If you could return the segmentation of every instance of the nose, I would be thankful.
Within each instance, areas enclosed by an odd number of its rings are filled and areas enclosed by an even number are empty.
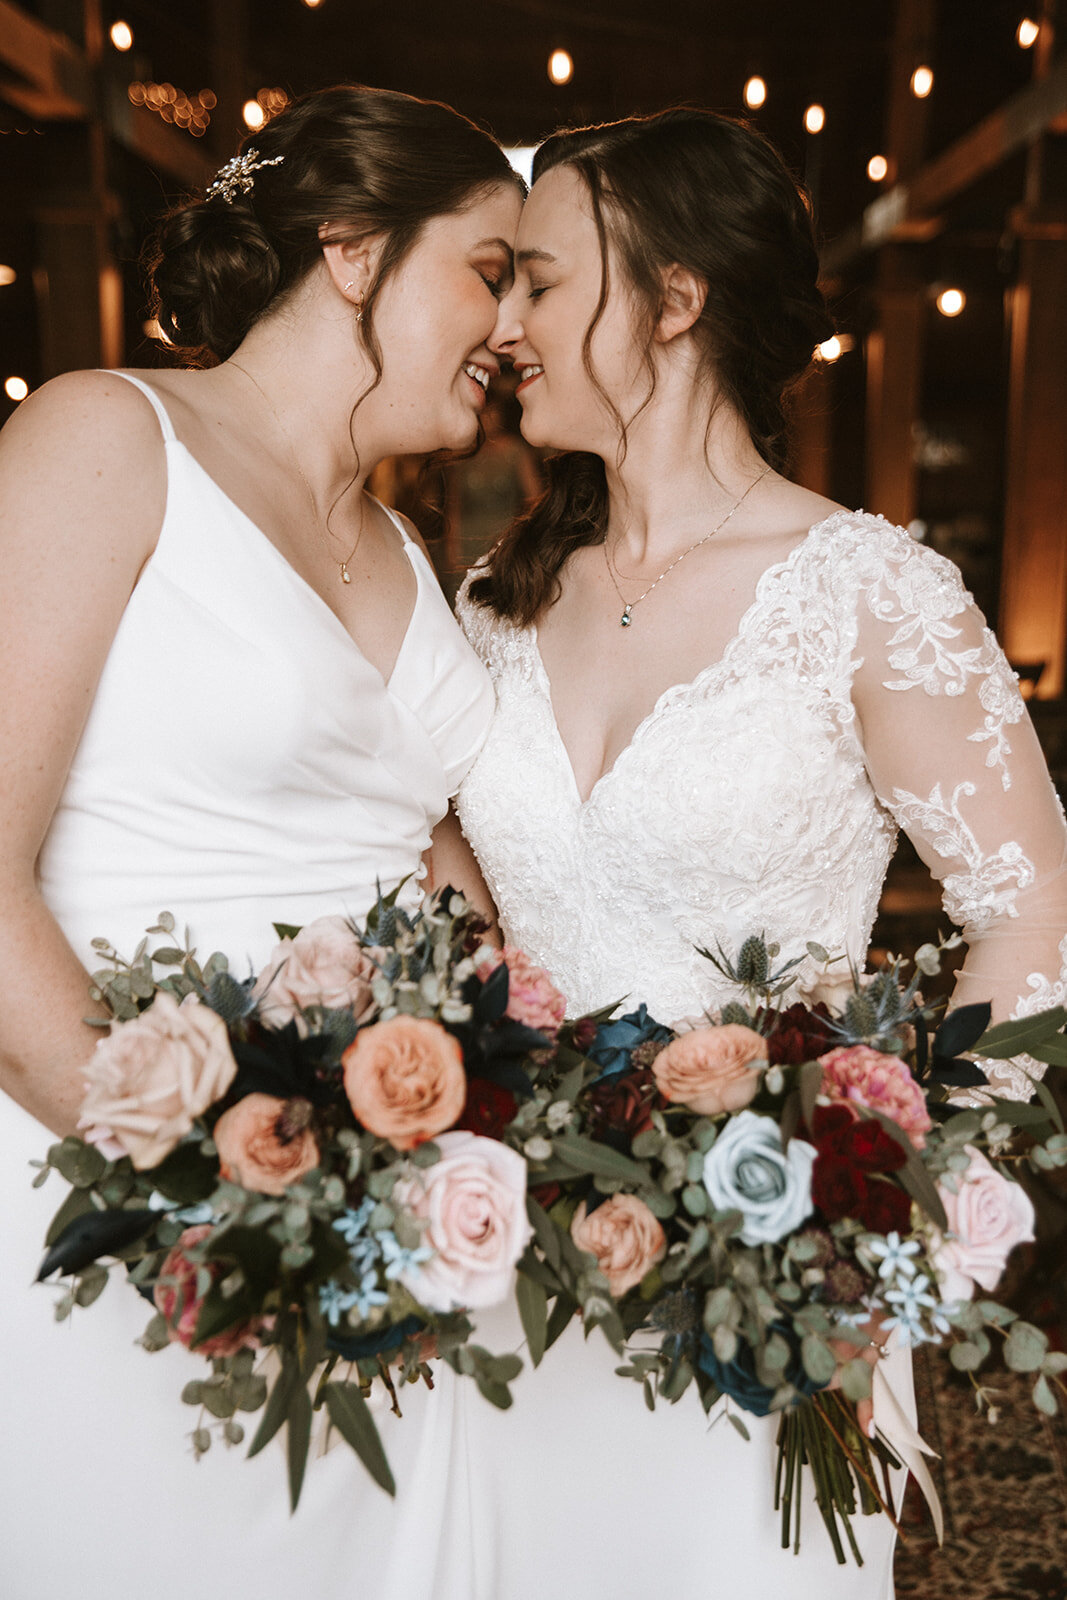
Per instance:
[[[519,300],[518,285],[514,283],[500,301],[495,326],[487,342],[489,349],[495,354],[505,359],[510,359],[516,346],[524,336],[524,329],[519,313]]]

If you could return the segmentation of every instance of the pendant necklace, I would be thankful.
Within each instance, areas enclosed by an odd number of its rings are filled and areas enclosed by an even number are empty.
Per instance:
[[[727,524],[751,492],[771,470],[769,464],[753,481],[720,521],[711,531],[695,541],[678,555],[659,575],[649,587],[632,602],[627,603],[619,585],[605,539],[603,545],[605,560],[610,579],[623,606],[620,622],[621,627],[631,627],[633,611],[683,559],[695,549],[708,542]]]
[[[304,485],[312,509],[314,524],[331,562],[339,567],[341,583],[351,585],[351,577],[348,568],[355,554],[362,535],[362,522],[352,549],[344,560],[338,561],[330,550],[328,541],[323,532],[313,490],[303,470],[290,436],[267,393],[251,373],[231,357],[228,364],[238,369],[258,390],[269,410],[281,435],[284,439],[297,472]]]

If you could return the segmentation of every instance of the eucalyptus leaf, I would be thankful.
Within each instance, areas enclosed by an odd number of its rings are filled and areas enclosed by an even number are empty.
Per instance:
[[[535,1368],[540,1364],[546,1349],[548,1321],[548,1297],[545,1286],[520,1270],[516,1280],[516,1300],[532,1363]]]
[[[994,1059],[1009,1059],[1023,1053],[1030,1053],[1033,1046],[1039,1046],[1054,1036],[1067,1022],[1067,1009],[1058,1006],[1028,1017],[993,1025],[973,1046],[977,1054]]]
[[[299,1502],[309,1450],[312,1415],[312,1408],[306,1385],[302,1380],[294,1386],[290,1394],[286,1419],[287,1425],[287,1460],[291,1509],[295,1512]]]
[[[1032,1397],[1035,1405],[1045,1414],[1051,1417],[1056,1417],[1058,1410],[1057,1400],[1046,1376],[1042,1373],[1037,1379],[1032,1392]]]
[[[859,1356],[846,1362],[841,1369],[841,1387],[847,1399],[855,1403],[870,1398],[872,1391],[872,1371],[869,1363]]]
[[[295,1359],[287,1351],[282,1358],[282,1369],[267,1398],[265,1411],[248,1452],[249,1459],[258,1454],[277,1433],[285,1421],[289,1409],[291,1392],[301,1383],[299,1368]]]
[[[1004,1347],[1005,1360],[1012,1370],[1020,1372],[1039,1371],[1048,1349],[1048,1337],[1040,1329],[1020,1319],[1012,1323]]]
[[[830,1382],[836,1370],[837,1364],[834,1354],[827,1343],[816,1334],[805,1334],[801,1342],[801,1357],[804,1370],[813,1383],[822,1385]]]

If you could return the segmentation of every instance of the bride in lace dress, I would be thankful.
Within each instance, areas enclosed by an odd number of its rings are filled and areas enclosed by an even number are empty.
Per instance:
[[[217,1444],[198,1462],[187,1446],[196,1417],[178,1398],[204,1363],[175,1346],[150,1357],[134,1348],[148,1317],[141,1297],[117,1280],[90,1314],[57,1326],[48,1288],[32,1287],[57,1186],[31,1191],[29,1162],[77,1122],[80,1072],[96,1037],[84,1024],[94,936],[107,936],[127,957],[164,907],[188,927],[202,958],[223,949],[240,977],[263,966],[276,942],[271,923],[367,912],[380,882],[415,897],[426,851],[435,878],[470,885],[447,804],[485,735],[493,700],[485,671],[456,626],[422,547],[403,522],[363,491],[367,473],[386,455],[476,445],[499,291],[509,277],[520,187],[495,141],[446,107],[356,86],[319,92],[271,120],[206,194],[165,220],[154,267],[160,320],[175,343],[208,356],[208,370],[71,374],[43,387],[13,418],[0,443],[0,888],[0,1367],[5,1397],[0,1444],[0,1592],[6,1600],[176,1600],[215,1590],[241,1600],[413,1600],[466,1590],[450,1556],[441,1485],[449,1478],[450,1389],[411,1392],[402,1423],[380,1419],[401,1492],[389,1501],[343,1446],[311,1461],[298,1517],[290,1517],[281,1443],[250,1462]]]
[[[498,708],[487,742],[459,792],[460,817],[499,908],[505,936],[549,970],[577,1012],[640,999],[665,1023],[711,1011],[733,996],[696,945],[733,951],[753,932],[780,942],[783,960],[803,955],[809,939],[862,965],[887,864],[902,826],[943,887],[945,909],[970,946],[955,1000],[991,1000],[998,1019],[1064,1000],[1067,959],[1067,829],[1013,674],[952,565],[878,516],[836,506],[786,480],[783,396],[832,329],[820,296],[809,215],[782,163],[758,134],[710,113],[676,111],[554,137],[540,149],[516,247],[517,281],[503,301],[492,347],[517,367],[525,438],[555,451],[546,498],[507,533],[461,597],[461,619],[494,680]],[[748,1417],[748,1445],[713,1413],[710,1428],[692,1391],[650,1417],[602,1341],[572,1328],[548,1354],[534,1384],[521,1377],[507,1423],[469,1409],[470,1457],[494,1462],[481,1487],[482,1525],[491,1527],[498,1596],[529,1600],[544,1592],[537,1544],[549,1529],[560,1591],[603,1600],[638,1600],[660,1586],[683,1600],[883,1600],[892,1593],[893,1530],[887,1518],[858,1519],[865,1566],[838,1568],[813,1505],[799,1558],[781,1550],[771,1495],[775,1421]],[[989,1064],[998,1092],[1027,1097],[1030,1086],[1023,1062]],[[886,1357],[891,1383],[906,1400],[910,1381],[905,1352]],[[805,957],[798,992],[814,995],[823,974]]]

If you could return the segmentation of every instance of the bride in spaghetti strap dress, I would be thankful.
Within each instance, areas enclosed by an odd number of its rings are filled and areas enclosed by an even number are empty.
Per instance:
[[[151,1310],[127,1284],[113,1280],[93,1313],[56,1324],[49,1288],[31,1287],[58,1192],[30,1190],[31,1162],[76,1121],[79,1071],[94,1038],[83,1025],[97,935],[129,955],[163,908],[188,927],[201,957],[222,949],[241,976],[262,966],[275,942],[272,921],[300,924],[329,913],[363,918],[381,883],[416,899],[425,858],[434,877],[470,887],[462,841],[445,812],[485,734],[493,700],[485,671],[455,625],[423,550],[399,518],[361,492],[367,471],[395,450],[473,446],[491,354],[486,347],[519,207],[518,189],[496,144],[453,112],[382,91],[343,89],[312,96],[261,131],[241,173],[165,224],[156,276],[165,327],[227,359],[207,372],[72,374],[31,397],[0,441],[0,501],[6,584],[0,654],[4,679],[0,1070],[0,1291],[0,1363],[6,1399],[0,1436],[0,1592],[6,1600],[179,1600],[207,1588],[242,1599],[411,1600],[466,1592],[468,1555],[445,1508],[446,1485],[463,1496],[451,1376],[404,1392],[404,1418],[378,1417],[400,1490],[390,1501],[344,1448],[314,1450],[297,1516],[289,1514],[284,1452],[273,1445],[250,1463],[218,1443],[197,1462],[186,1439],[197,1418],[179,1396],[203,1363],[176,1346],[151,1356],[134,1348]],[[380,259],[399,215],[410,232],[388,271]],[[385,192],[398,171],[410,174],[400,197]],[[230,281],[203,271],[223,253]]]
[[[957,1000],[991,1000],[999,1018],[1063,1002],[1067,988],[1067,828],[1013,675],[953,566],[881,518],[835,507],[768,470],[781,452],[768,395],[830,330],[817,293],[809,220],[783,167],[759,137],[727,119],[681,111],[557,136],[539,151],[516,245],[517,278],[490,344],[519,370],[526,438],[559,449],[545,500],[514,526],[460,594],[459,615],[493,679],[498,704],[488,739],[459,791],[459,815],[499,909],[504,936],[550,972],[575,1014],[643,1000],[662,1023],[714,1013],[737,994],[697,948],[736,950],[751,933],[780,942],[782,962],[801,957],[794,996],[818,997],[823,970],[805,951],[811,940],[862,965],[897,827],[905,828],[944,887],[945,907],[970,944]],[[694,1390],[648,1414],[637,1385],[620,1382],[606,1341],[571,1324],[534,1376],[520,1375],[507,1419],[466,1407],[479,1506],[502,1597],[538,1600],[544,1530],[555,1529],[551,1570],[562,1589],[596,1600],[638,1600],[662,1587],[679,1600],[890,1600],[894,1533],[887,1516],[854,1519],[865,1565],[839,1566],[808,1490],[799,1556],[782,1549],[773,1499],[776,1420],[743,1414],[748,1443],[727,1425],[721,1402],[706,1419]],[[910,1406],[908,1351],[892,1351],[880,1365],[899,1401]],[[1026,1061],[996,1063],[998,1092],[1027,1097]],[[499,1312],[479,1324],[485,1343],[501,1347],[507,1319]]]

